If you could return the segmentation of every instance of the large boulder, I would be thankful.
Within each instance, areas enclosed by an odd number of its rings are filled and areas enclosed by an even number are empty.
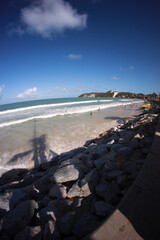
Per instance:
[[[96,167],[96,168],[100,168],[104,166],[104,164],[108,162],[109,161],[113,161],[115,159],[116,153],[113,151],[106,153],[105,155],[95,160],[94,163]]]
[[[4,217],[2,221],[2,227],[1,225],[2,232],[6,233],[12,238],[19,232],[32,223],[32,219],[34,215],[35,211],[38,207],[37,203],[33,200],[28,200],[19,204],[12,210],[7,213]]]
[[[63,199],[61,198],[66,198],[66,187],[60,184],[54,184],[50,190],[49,193],[49,197],[54,198],[52,199],[56,198]]]
[[[104,217],[110,214],[111,214],[114,209],[114,207],[112,205],[102,201],[97,201],[95,204],[95,211],[96,215]]]
[[[71,211],[67,213],[61,218],[60,229],[61,234],[65,235],[66,236],[67,236],[71,235],[72,231],[72,228],[74,221],[75,212]]]
[[[69,165],[65,166],[56,170],[56,171],[50,179],[52,181],[58,183],[62,183],[76,180],[78,179],[80,174],[80,170],[78,169],[73,165]]]
[[[95,169],[91,170],[82,180],[78,180],[69,190],[67,194],[67,197],[70,198],[77,197],[77,196],[81,197],[85,197],[90,195],[94,190],[96,185],[97,185],[99,179],[99,175],[97,170]]]

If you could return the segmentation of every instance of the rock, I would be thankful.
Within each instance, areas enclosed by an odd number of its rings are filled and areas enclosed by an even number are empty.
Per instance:
[[[96,167],[96,168],[100,168],[104,166],[106,162],[107,163],[109,161],[111,161],[115,159],[116,154],[113,150],[112,152],[109,152],[102,157],[99,158],[94,161],[94,163]]]
[[[120,148],[117,152],[119,154],[120,154],[124,155],[129,156],[131,152],[131,148],[129,147],[124,147]]]
[[[117,152],[124,146],[121,144],[113,144],[110,150],[111,151]]]
[[[124,173],[124,172],[120,170],[116,170],[114,171],[113,171],[109,173],[108,172],[107,178],[110,179],[114,179],[118,177]]]
[[[47,207],[43,208],[39,211],[37,213],[37,223],[44,224],[49,221],[51,220],[54,221],[52,220],[56,221],[59,216],[59,215],[58,211],[55,206],[52,206],[48,205]]]
[[[47,195],[46,194],[42,200],[43,207],[44,205],[46,207],[49,203],[51,200],[49,196]]]
[[[135,138],[133,138],[129,143],[129,147],[133,149],[136,149],[140,147],[140,145],[139,141]]]
[[[79,238],[80,238],[84,236],[90,232],[94,230],[95,230],[95,225],[97,228],[99,224],[98,221],[97,217],[96,217],[93,215],[88,213],[84,213],[82,216],[74,226],[72,230],[73,234],[74,234]]]
[[[115,162],[111,161],[107,161],[107,164],[106,162],[103,168],[103,172],[106,172],[104,173],[115,170],[116,168],[117,167]]]
[[[93,154],[91,155],[96,155],[95,157],[96,159],[99,155],[99,157],[107,153],[108,151],[106,147],[106,144],[101,144],[99,145],[90,145],[85,152],[88,153]]]
[[[49,207],[54,210],[55,215],[57,220],[59,220],[61,216],[65,215],[68,211],[71,211],[73,207],[72,205],[73,201],[69,199],[56,199],[51,201],[50,201],[48,205],[48,207]]]
[[[8,191],[3,194],[0,194],[0,205],[1,209],[8,211],[10,210],[9,203],[10,199],[12,195],[12,192]]]
[[[68,165],[63,167],[59,169],[57,169],[57,170],[50,179],[52,181],[57,183],[61,183],[77,180],[79,178],[80,172],[74,165]]]
[[[18,233],[14,239],[15,240],[32,240],[30,239],[36,240],[40,240],[42,239],[42,235],[41,228],[40,226],[32,227],[26,226],[28,227],[23,228],[25,229],[23,230],[19,233]]]
[[[72,158],[79,153],[81,153],[85,151],[87,149],[84,147],[79,147],[81,148],[74,149],[68,152],[67,152],[60,154],[59,158],[62,160],[71,159]]]
[[[59,232],[57,226],[56,228],[55,222],[50,220],[50,221],[47,222],[44,229],[43,238],[45,240],[45,239],[48,240],[60,240],[62,239]]]
[[[17,181],[21,180],[22,178],[28,171],[27,169],[13,169],[3,174],[0,178],[0,186],[10,182]]]
[[[112,182],[108,187],[107,191],[110,196],[117,194],[119,194],[121,191],[117,183],[116,182]]]
[[[49,173],[45,175],[41,178],[35,181],[34,184],[35,188],[38,189],[40,194],[44,194],[49,192],[49,189],[50,177],[54,175],[51,173]]]
[[[138,132],[133,138],[139,140],[137,141],[141,141],[141,140],[143,137],[142,138]]]
[[[95,169],[91,170],[84,178],[85,179],[79,180],[69,189],[69,190],[67,194],[67,197],[70,198],[77,197],[77,196],[81,197],[85,197],[90,195],[93,191],[98,182],[99,178],[98,171]]]
[[[73,212],[69,212],[67,213],[61,218],[60,229],[61,234],[66,235],[64,236],[68,236],[71,235],[72,231],[72,228],[74,221],[75,212],[71,211]]]
[[[118,128],[116,127],[112,128],[109,130],[112,132],[117,132]]]
[[[118,143],[123,144],[123,143],[127,143],[131,140],[130,139],[134,137],[136,133],[132,131],[126,131],[124,136],[119,139]]]
[[[105,217],[106,216],[110,214],[111,214],[114,209],[114,207],[112,205],[102,201],[97,201],[95,204],[95,211],[96,215]]]
[[[122,175],[117,178],[117,183],[119,186],[121,190],[122,190],[129,186],[130,182],[130,180],[129,182],[126,175]]]
[[[12,190],[12,194],[10,200],[10,210],[11,210],[18,204],[23,201],[30,199],[30,197],[28,193],[27,193],[25,188],[19,188],[21,189]]]
[[[8,234],[9,236],[13,238],[16,234],[25,228],[26,226],[31,224],[32,223],[32,219],[34,215],[35,211],[38,207],[37,203],[33,200],[27,200],[17,205],[14,209],[10,211],[4,216],[2,226],[2,230]]]
[[[50,190],[49,193],[49,197],[53,198],[57,198],[61,199],[62,198],[66,198],[66,187],[62,185],[59,184],[59,185],[54,184]]]
[[[106,146],[108,150],[112,147],[111,146],[115,143],[115,140],[113,139],[111,140],[108,142],[107,142]]]
[[[123,167],[123,171],[129,175],[130,173],[131,175],[135,167],[135,163],[131,162],[126,162]]]
[[[104,184],[106,183],[101,183],[97,185],[96,188],[96,194],[99,196],[103,198],[105,197],[105,193],[109,185],[108,183]]]
[[[86,147],[87,147],[94,142],[92,141],[94,140],[90,140],[86,141],[87,142],[83,145]]]

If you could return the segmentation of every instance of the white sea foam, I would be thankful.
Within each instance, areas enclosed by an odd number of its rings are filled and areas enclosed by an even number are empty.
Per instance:
[[[45,119],[54,117],[59,116],[70,114],[74,114],[83,113],[87,112],[94,111],[98,110],[99,108],[102,109],[119,106],[122,105],[122,102],[114,102],[114,103],[97,105],[83,106],[83,107],[61,108],[57,109],[57,113],[54,109],[54,113],[39,115],[26,118],[18,119],[17,120],[0,123],[0,128],[12,125],[19,124],[32,120],[37,119]],[[123,105],[128,105],[132,103],[139,103],[139,101],[130,101],[125,102],[127,103],[123,102]],[[89,102],[98,102],[96,101],[86,101]],[[104,102],[107,100],[102,100],[100,102]],[[53,104],[56,105],[57,107],[57,104]],[[62,104],[65,105],[67,104]],[[79,103],[81,103],[80,101]],[[82,103],[84,103],[83,101]],[[30,107],[29,109],[31,109]]]
[[[94,100],[90,101],[86,101],[72,102],[58,103],[50,104],[46,104],[33,106],[22,108],[11,109],[11,110],[0,111],[0,115],[11,113],[13,113],[17,112],[30,110],[42,108],[47,108],[54,107],[63,106],[72,105],[83,104],[94,103],[98,102],[96,103],[103,102],[111,102],[114,100]]]

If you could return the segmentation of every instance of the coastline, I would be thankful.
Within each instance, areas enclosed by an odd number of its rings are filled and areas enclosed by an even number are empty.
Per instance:
[[[33,169],[14,169],[6,173],[0,178],[1,204],[3,210],[2,214],[2,236],[9,235],[11,238],[33,233],[35,234],[42,234],[43,238],[47,236],[58,236],[58,239],[64,239],[69,236],[75,239],[81,239],[91,232],[103,222],[104,218],[108,217],[114,210],[117,205],[126,194],[139,172],[145,160],[150,148],[159,116],[159,110],[153,110],[151,109],[149,113],[140,115],[129,120],[129,119],[108,131],[104,132],[97,138],[87,141],[84,146],[59,155],[48,162]],[[31,207],[32,211],[28,216],[28,211]],[[25,220],[25,224],[22,223],[26,217],[29,221]],[[17,230],[15,223],[20,226]],[[51,226],[54,229],[51,234]]]
[[[38,164],[38,162],[41,163],[49,161],[55,156],[59,155],[62,153],[70,151],[75,148],[83,146],[87,140],[90,140],[99,136],[99,134],[114,127],[123,122],[127,119],[139,113],[138,108],[132,109],[127,105],[120,108],[113,107],[105,109],[101,109],[100,111],[94,111],[92,116],[88,113],[84,113],[72,115],[67,115],[63,117],[57,117],[56,119],[36,120],[19,125],[15,125],[14,128],[11,126],[1,129],[1,146],[0,150],[1,156],[1,172],[4,165],[5,171],[6,171],[14,167],[25,168],[31,168]],[[33,159],[35,155],[35,150],[41,148],[41,153],[40,151],[36,153],[37,157],[36,164]]]

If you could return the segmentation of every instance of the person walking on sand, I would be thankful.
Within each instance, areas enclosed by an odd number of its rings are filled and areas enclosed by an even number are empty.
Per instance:
[[[90,111],[90,116],[93,116],[93,111]]]

